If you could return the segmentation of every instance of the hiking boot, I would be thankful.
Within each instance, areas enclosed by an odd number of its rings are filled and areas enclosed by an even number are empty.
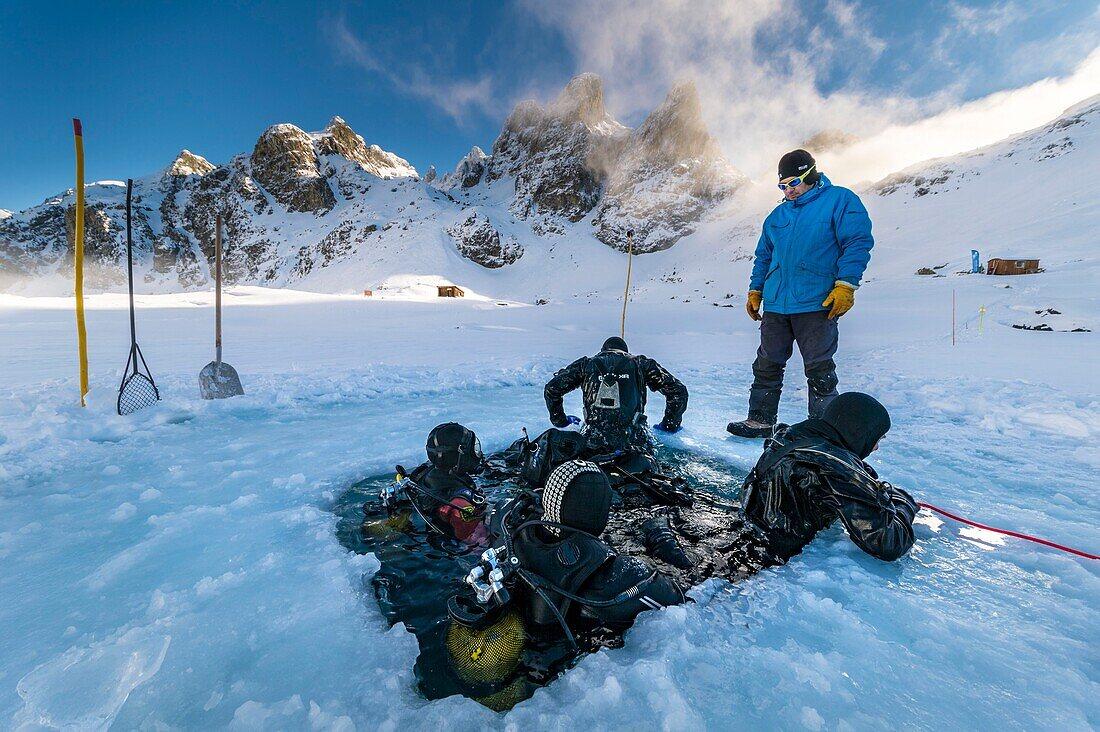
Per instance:
[[[770,437],[773,433],[775,425],[763,423],[750,419],[746,419],[738,422],[732,422],[727,425],[727,432],[737,437],[753,439],[758,439]]]

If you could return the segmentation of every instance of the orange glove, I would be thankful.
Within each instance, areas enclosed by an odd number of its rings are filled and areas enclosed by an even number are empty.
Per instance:
[[[854,294],[856,287],[844,281],[837,280],[830,294],[822,304],[823,307],[832,306],[827,318],[834,319],[838,319],[852,308],[854,304]]]
[[[750,318],[757,322],[761,320],[760,310],[762,301],[762,292],[753,290],[747,293],[746,310]]]

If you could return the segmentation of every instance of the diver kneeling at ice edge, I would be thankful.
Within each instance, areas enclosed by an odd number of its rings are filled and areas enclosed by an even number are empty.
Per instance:
[[[490,518],[492,537],[482,563],[472,570],[466,581],[475,591],[482,608],[453,597],[448,608],[451,618],[461,624],[472,624],[495,605],[510,603],[517,606],[527,628],[541,635],[559,628],[577,648],[576,634],[590,636],[603,630],[619,633],[627,629],[640,612],[686,601],[681,587],[642,558],[621,556],[599,537],[608,523],[612,494],[607,475],[593,463],[574,459],[553,469],[541,494],[541,511],[530,494],[513,499],[494,509]]]
[[[907,492],[879,479],[876,472],[865,461],[891,427],[887,408],[866,393],[850,392],[837,396],[818,419],[810,419],[780,430],[766,442],[765,450],[743,484],[740,495],[743,514],[761,534],[771,553],[784,560],[798,554],[818,532],[840,518],[851,540],[866,553],[888,562],[903,556],[914,544],[913,521],[919,507]]]
[[[562,397],[579,387],[582,393],[585,425],[583,430],[588,442],[589,454],[606,453],[648,453],[651,439],[647,433],[645,412],[647,389],[660,392],[665,398],[665,413],[656,429],[669,432],[678,432],[688,401],[688,390],[681,382],[654,360],[642,355],[632,355],[622,337],[611,337],[604,342],[599,353],[591,357],[582,357],[555,373],[544,389],[544,396],[551,423],[559,429],[581,421],[565,414]]]
[[[388,512],[406,500],[421,517],[430,530],[447,537],[473,545],[483,544],[488,534],[483,521],[485,502],[483,494],[472,477],[482,470],[484,459],[479,442],[474,432],[460,424],[451,422],[439,425],[430,432],[426,444],[427,462],[407,472],[398,466],[398,481],[381,495]],[[367,531],[372,524],[369,517],[363,528]]]

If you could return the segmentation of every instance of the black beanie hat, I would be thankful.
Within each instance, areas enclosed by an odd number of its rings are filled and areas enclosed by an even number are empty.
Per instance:
[[[599,537],[607,525],[612,495],[609,481],[605,473],[593,463],[574,459],[559,466],[550,474],[543,491],[543,518],[547,521],[559,523]],[[559,535],[559,529],[549,528],[550,534]]]
[[[849,392],[838,395],[830,402],[820,419],[834,429],[843,446],[863,459],[870,455],[876,443],[889,431],[891,424],[888,412],[882,404],[869,395],[857,392]]]
[[[812,167],[816,162],[812,155],[807,151],[802,149],[798,149],[787,153],[781,157],[778,166],[778,173],[780,181],[781,179],[800,176]],[[807,179],[807,182],[816,182],[816,178],[817,170]]]
[[[617,350],[629,353],[629,350],[625,340],[619,337],[609,337],[603,344],[601,351],[613,350]]]

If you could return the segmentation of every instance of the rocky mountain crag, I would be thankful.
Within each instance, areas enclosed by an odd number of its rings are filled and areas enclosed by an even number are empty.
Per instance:
[[[678,84],[659,107],[635,131],[623,126],[606,112],[602,83],[593,73],[575,77],[553,103],[544,108],[533,101],[521,102],[510,114],[488,157],[477,147],[437,184],[443,190],[512,187],[509,211],[520,219],[530,220],[536,234],[562,233],[561,221],[577,222],[591,215],[596,238],[614,248],[626,250],[626,231],[635,230],[635,248],[640,254],[665,249],[694,230],[695,225],[733,195],[745,180],[724,158],[716,140],[707,132],[695,86],[689,82]]]
[[[216,218],[223,217],[226,282],[276,286],[292,285],[342,261],[398,262],[411,239],[453,245],[466,260],[492,270],[517,263],[527,248],[566,234],[595,239],[616,249],[626,249],[626,230],[636,230],[635,251],[643,253],[669,248],[709,216],[716,216],[744,179],[728,165],[703,122],[697,93],[691,84],[678,85],[636,131],[623,126],[605,111],[602,81],[593,74],[575,77],[550,105],[522,102],[509,115],[489,154],[475,146],[450,173],[438,177],[433,167],[422,181],[409,162],[364,140],[341,117],[333,117],[323,132],[309,133],[292,124],[277,124],[263,131],[250,153],[240,154],[218,166],[185,149],[163,171],[135,180],[133,219],[136,271],[151,288],[204,287],[210,280]],[[71,277],[74,192],[70,190],[24,212],[0,215],[0,288],[7,289],[20,280],[53,273]],[[103,181],[86,187],[86,277],[92,289],[116,287],[125,277],[124,185]]]

